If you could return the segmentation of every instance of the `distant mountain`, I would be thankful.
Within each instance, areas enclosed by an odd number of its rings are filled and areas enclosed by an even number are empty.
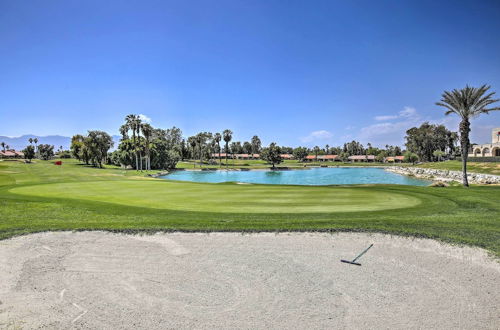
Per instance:
[[[70,148],[71,141],[71,137],[57,135],[41,136],[31,135],[27,135],[23,135],[19,137],[14,137],[0,136],[0,142],[5,142],[11,149],[20,150],[24,149],[29,143],[29,138],[38,138],[38,144],[45,144],[54,145],[54,149],[57,150],[61,145],[65,151]],[[113,151],[118,145],[121,137],[116,135],[112,136],[114,142],[114,146]]]

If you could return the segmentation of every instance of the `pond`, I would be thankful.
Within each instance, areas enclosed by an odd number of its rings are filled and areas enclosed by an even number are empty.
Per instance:
[[[359,168],[345,167],[343,168],[315,168],[304,170],[280,170],[276,171],[266,170],[234,171],[230,170],[192,171],[176,171],[160,178],[183,181],[217,183],[226,182],[256,183],[265,184],[311,185],[333,185],[356,184],[397,184],[404,185],[427,186],[430,182],[385,171],[383,168]]]

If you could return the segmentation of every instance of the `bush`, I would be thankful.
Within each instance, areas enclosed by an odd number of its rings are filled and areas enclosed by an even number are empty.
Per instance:
[[[450,185],[446,183],[441,181],[436,181],[438,182],[434,182],[428,186],[432,187],[447,187]]]

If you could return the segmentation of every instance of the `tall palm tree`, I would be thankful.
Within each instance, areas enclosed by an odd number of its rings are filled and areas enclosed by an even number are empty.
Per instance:
[[[313,150],[315,154],[315,159],[317,162],[318,158],[318,154],[320,150],[319,146],[315,146]]]
[[[194,136],[192,136],[188,138],[188,142],[192,149],[191,154],[192,159],[193,157],[193,161],[194,167],[196,166],[195,155],[195,148],[197,143],[196,142],[196,137]]]
[[[35,143],[36,155],[39,156],[39,152],[37,144],[38,142],[38,138],[34,138],[33,141]]]
[[[31,145],[33,142],[33,138],[29,138],[28,141]]]
[[[4,153],[5,151],[5,146],[6,146],[5,142],[1,142],[0,145],[2,146],[3,150]]]
[[[215,133],[214,138],[215,143],[217,144],[218,148],[219,159],[220,167],[222,166],[221,161],[221,155],[220,142],[222,138],[221,134],[219,133]]]
[[[478,116],[483,113],[487,114],[491,111],[500,110],[500,107],[492,107],[488,108],[488,106],[500,100],[497,99],[493,99],[494,92],[487,93],[491,86],[485,85],[478,88],[467,86],[459,90],[455,89],[450,92],[445,90],[442,95],[442,99],[436,105],[441,106],[447,109],[444,115],[448,115],[453,113],[461,117],[461,121],[459,125],[462,160],[463,184],[464,186],[468,187],[467,168],[467,161],[470,142],[469,138],[470,128],[470,120]]]
[[[150,170],[151,169],[150,164],[150,141],[153,131],[153,127],[149,124],[144,122],[141,126],[143,135],[144,135],[145,140],[145,144],[146,164],[146,170]]]
[[[136,140],[136,131],[139,118],[138,116],[133,114],[130,114],[125,117],[125,122],[126,128],[131,130],[132,132],[132,139],[134,147],[134,153],[135,157],[136,169],[137,171],[139,169],[138,162],[138,158],[136,145],[137,147]]]
[[[227,129],[223,131],[223,140],[225,141],[226,155],[225,154],[226,162],[226,169],[228,165],[228,160],[229,146],[228,148],[229,143],[232,139],[232,135],[233,133],[231,130]]]

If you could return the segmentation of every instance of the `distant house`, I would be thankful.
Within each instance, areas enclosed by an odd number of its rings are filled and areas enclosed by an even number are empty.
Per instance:
[[[404,156],[393,156],[395,157],[389,156],[391,157],[385,157],[384,162],[393,163],[400,163],[404,161]]]
[[[374,162],[375,160],[375,156],[373,155],[356,155],[352,156],[349,156],[348,159],[352,162]]]
[[[280,155],[282,159],[287,160],[295,159],[293,158],[295,157],[291,154],[282,154]]]
[[[338,161],[340,160],[338,155],[318,155],[318,161],[323,161],[321,162],[330,161]]]
[[[243,160],[256,159],[260,159],[260,155],[258,154],[228,154],[228,159],[236,159]],[[212,153],[212,158],[218,159],[219,157],[219,153]],[[226,153],[221,153],[220,156],[221,159],[225,159],[226,157]]]
[[[212,153],[212,158],[218,159],[219,157],[219,153]],[[220,153],[220,157],[221,159],[225,159],[226,157],[226,153]],[[232,154],[227,154],[227,157],[228,159],[232,159]]]
[[[0,158],[24,158],[24,153],[20,151],[12,150],[7,150],[5,151],[0,151]]]
[[[309,155],[305,157],[304,161],[312,162],[316,160],[316,156],[314,155]]]

